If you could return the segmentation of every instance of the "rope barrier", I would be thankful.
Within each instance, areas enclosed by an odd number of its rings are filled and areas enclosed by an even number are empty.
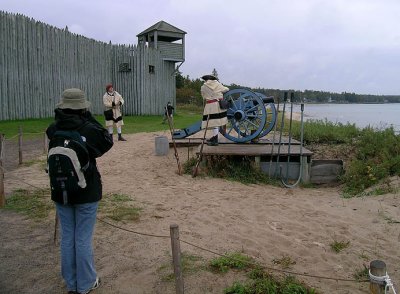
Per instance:
[[[45,132],[40,132],[28,133],[24,132],[23,135],[34,135],[45,134]],[[16,134],[16,135],[9,137],[5,137],[5,140],[10,140],[15,138],[19,136],[21,134]]]
[[[44,134],[44,132],[42,132],[28,133],[24,132],[23,135],[31,135]],[[16,136],[18,136],[17,134]]]
[[[17,134],[9,138],[6,138],[5,136],[5,140],[10,140],[19,136],[19,134]]]
[[[236,261],[244,262],[250,265],[254,266],[258,266],[264,269],[293,275],[297,275],[316,278],[322,279],[339,281],[352,282],[369,282],[369,280],[358,280],[352,279],[338,278],[334,278],[322,276],[313,275],[304,273],[299,273],[291,271],[284,270],[266,266],[247,261],[239,260],[216,252],[202,247],[186,241],[181,239],[179,239],[181,242],[207,252],[212,253],[221,257],[229,258],[230,259]]]
[[[170,238],[170,236],[164,235],[158,235],[146,233],[139,232],[123,228],[108,222],[101,218],[97,217],[97,220],[110,226],[127,232],[134,233],[140,235],[153,237],[162,238]]]
[[[334,278],[314,275],[303,273],[299,273],[275,268],[262,265],[247,261],[239,260],[211,250],[194,244],[179,238],[181,242],[199,249],[216,255],[222,257],[228,258],[235,261],[245,262],[255,267],[258,266],[264,269],[294,275],[304,276],[309,277],[322,279],[329,280],[341,281],[350,282],[369,282],[369,280],[360,280],[340,278]],[[101,218],[97,218],[98,220],[115,228],[140,235],[155,237],[162,238],[170,238],[170,236],[161,235],[157,235],[139,232],[123,228],[105,221]]]
[[[39,190],[43,190],[43,187],[39,187],[29,183],[17,178],[12,178],[17,181],[25,184]],[[4,174],[10,173],[5,169],[5,168],[0,165],[0,170],[1,168]]]
[[[385,294],[388,293],[389,293],[391,287],[393,294],[397,294],[393,284],[388,274],[387,273],[383,276],[376,276],[372,274],[370,270],[369,269],[369,274],[370,280],[377,284],[385,286]]]

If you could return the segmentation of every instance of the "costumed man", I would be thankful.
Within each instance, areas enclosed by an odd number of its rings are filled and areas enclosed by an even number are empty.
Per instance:
[[[227,113],[226,109],[221,109],[219,101],[223,99],[223,94],[230,89],[222,85],[214,75],[205,75],[201,77],[205,81],[201,88],[201,94],[204,100],[205,104],[203,114],[201,129],[208,128],[213,128],[213,136],[208,140],[207,144],[213,146],[218,145],[218,141],[219,127],[225,127],[228,121],[227,118]],[[207,119],[209,115],[208,126],[207,125]]]
[[[171,103],[172,102],[168,102],[166,106],[165,107],[164,111],[164,115],[162,124],[164,124],[166,123],[164,122],[168,120],[168,116],[171,120],[172,123],[173,118],[173,114],[174,108]]]
[[[124,103],[124,99],[122,97],[119,93],[115,91],[112,84],[108,84],[106,87],[106,92],[103,97],[103,101],[106,111],[112,110],[112,117],[106,117],[106,126],[110,135],[113,136],[114,125],[116,126],[118,135],[118,141],[126,141],[126,139],[122,137],[122,127],[124,124],[122,116],[121,107]]]

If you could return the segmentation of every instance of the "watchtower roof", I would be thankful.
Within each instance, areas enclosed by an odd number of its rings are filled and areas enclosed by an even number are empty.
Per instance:
[[[155,24],[137,35],[138,38],[143,37],[152,32],[157,31],[160,36],[164,35],[169,37],[170,41],[175,41],[171,39],[173,39],[177,40],[182,39],[185,34],[187,34],[186,32],[164,21],[160,21]]]

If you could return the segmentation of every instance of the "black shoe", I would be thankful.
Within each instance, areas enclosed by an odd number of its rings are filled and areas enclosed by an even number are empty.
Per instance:
[[[118,134],[118,141],[128,141],[124,138],[123,138],[121,134]]]
[[[217,146],[218,144],[218,135],[216,135],[212,137],[207,141],[207,145],[212,146]]]

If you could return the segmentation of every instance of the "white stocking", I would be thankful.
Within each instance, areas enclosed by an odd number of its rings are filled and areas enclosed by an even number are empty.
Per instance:
[[[213,128],[213,135],[216,136],[219,134],[219,127],[215,127],[217,128]]]
[[[112,135],[113,133],[113,126],[109,126],[108,129],[109,134]]]

